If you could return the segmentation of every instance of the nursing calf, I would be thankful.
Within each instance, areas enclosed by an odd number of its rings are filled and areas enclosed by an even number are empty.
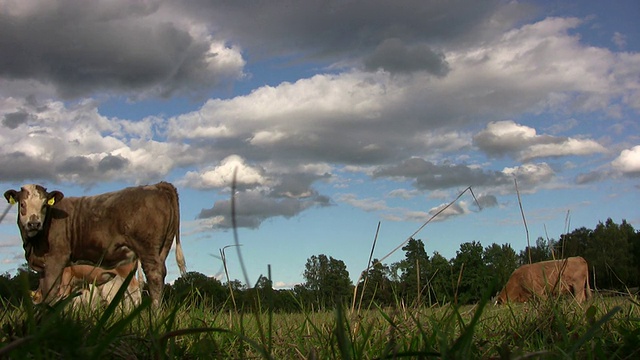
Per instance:
[[[578,303],[582,303],[585,299],[589,299],[591,295],[588,276],[588,266],[586,260],[581,257],[571,257],[564,260],[553,260],[524,265],[514,271],[505,286],[497,297],[496,304],[500,304],[508,302],[525,302],[537,297],[545,298],[550,294],[555,296],[568,293],[573,295]]]
[[[78,290],[82,293],[78,298],[82,302],[97,303],[100,299],[110,303],[126,278],[132,272],[137,272],[138,261],[120,266],[114,269],[105,269],[89,265],[73,265],[64,268],[57,296],[61,298],[71,295],[74,291]],[[123,300],[123,304],[135,306],[141,304],[141,297],[142,285],[140,273],[138,273],[138,278],[134,275],[129,284]],[[42,280],[41,278],[40,286],[32,295],[34,303],[39,303],[43,300],[42,291]]]

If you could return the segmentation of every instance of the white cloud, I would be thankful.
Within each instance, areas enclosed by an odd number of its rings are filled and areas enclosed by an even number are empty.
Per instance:
[[[538,135],[536,129],[510,121],[490,122],[486,128],[474,136],[474,144],[487,154],[500,156],[505,155],[510,155],[522,161],[529,161],[536,158],[547,157],[572,156],[581,156],[607,152],[602,145],[591,139],[579,139],[568,137],[559,137],[548,135]]]
[[[416,190],[400,189],[395,189],[391,191],[390,191],[387,196],[393,198],[400,198],[406,200],[413,198],[414,198],[420,195],[420,191]]]
[[[181,184],[198,189],[225,188],[230,187],[233,181],[235,173],[236,184],[243,186],[252,185],[252,186],[269,184],[269,180],[265,177],[262,169],[247,165],[242,157],[236,155],[232,155],[222,160],[218,166],[200,171],[190,171],[186,173],[183,180],[178,181]]]
[[[385,201],[374,198],[359,199],[355,194],[341,194],[335,197],[337,201],[343,202],[360,209],[368,212],[385,210],[389,209]]]
[[[622,49],[626,47],[627,43],[627,38],[625,35],[618,32],[615,32],[612,38],[613,43],[620,49]]]
[[[520,158],[525,161],[542,157],[551,157],[575,155],[588,155],[596,153],[605,153],[607,150],[601,145],[594,140],[586,139],[585,140],[570,138],[566,138],[562,143],[536,144],[523,151]]]
[[[626,175],[631,175],[636,176],[640,175],[640,144],[630,149],[626,149],[621,151],[620,155],[612,162],[612,166],[617,170],[621,172]]]
[[[67,105],[58,101],[43,102],[36,106],[23,102],[17,106],[30,115],[0,133],[0,163],[13,168],[13,162],[19,161],[20,166],[11,174],[17,179],[33,177],[30,173],[40,178],[55,181],[70,181],[86,185],[105,180],[123,180],[135,183],[151,182],[163,177],[180,164],[188,163],[189,153],[184,151],[186,145],[153,140],[160,122],[157,118],[149,117],[137,122],[115,118],[108,118],[99,114],[96,102],[84,100],[74,104]]]
[[[462,215],[468,214],[470,211],[466,202],[460,201],[461,202],[454,203],[450,205],[448,203],[439,205],[429,210],[428,213],[430,217],[435,216],[434,221],[443,221],[449,218]]]
[[[503,168],[502,172],[507,175],[515,177],[517,179],[518,185],[520,191],[526,191],[530,192],[540,186],[548,183],[555,177],[555,173],[551,167],[546,163],[540,163],[536,164],[532,163],[527,163],[520,166]],[[512,189],[509,193],[514,193]]]

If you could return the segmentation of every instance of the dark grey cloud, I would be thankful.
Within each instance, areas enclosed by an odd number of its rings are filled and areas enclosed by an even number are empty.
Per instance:
[[[607,172],[595,170],[596,171],[591,171],[586,173],[582,173],[577,175],[575,180],[576,184],[582,185],[592,183],[599,182],[605,180],[610,174],[607,173]]]
[[[118,156],[109,155],[102,158],[98,164],[98,171],[103,172],[114,170],[120,170],[126,168],[129,162],[130,161],[125,158]]]
[[[9,113],[4,115],[2,121],[3,126],[13,129],[34,119],[34,116],[29,113],[25,111],[16,111],[18,112]]]
[[[64,160],[56,169],[57,172],[64,174],[81,174],[85,175],[95,173],[95,168],[90,159],[84,156],[73,156]]]
[[[210,43],[204,38],[197,38],[173,22],[153,19],[159,9],[160,1],[136,2],[126,1],[111,3],[58,0],[32,6],[27,12],[7,11],[0,14],[0,71],[0,77],[12,80],[27,80],[34,79],[40,82],[53,84],[62,97],[84,96],[95,91],[122,91],[129,93],[142,90],[165,96],[177,91],[197,91],[215,86],[220,78],[212,75],[206,64],[210,57]]]
[[[424,44],[409,46],[399,39],[387,39],[382,42],[369,57],[364,58],[365,69],[372,71],[382,69],[393,74],[399,73],[404,74],[419,71],[425,71],[437,76],[445,76],[449,71],[449,67],[445,59],[444,54],[436,52]]]
[[[476,199],[479,204],[482,208],[488,208],[498,206],[498,202],[496,196],[492,195],[481,195],[476,198]]]
[[[31,157],[22,152],[12,152],[14,153],[0,154],[0,175],[1,181],[22,182],[26,180],[54,180],[55,178],[50,162],[46,159],[36,158]]]
[[[373,178],[386,177],[394,177],[411,178],[415,179],[414,186],[419,189],[428,190],[444,189],[456,187],[479,186],[500,186],[513,181],[510,177],[501,172],[493,171],[488,171],[459,164],[450,164],[438,165],[420,158],[411,158],[400,163],[400,164],[381,167],[373,173]]]
[[[293,174],[288,174],[282,175],[279,183],[272,188],[272,195],[278,197],[299,199],[304,198],[316,197],[319,195],[310,187],[313,183],[321,179],[326,179],[330,178],[331,174],[318,175],[310,173],[295,173]]]
[[[181,2],[178,6],[196,18],[205,18],[213,24],[216,33],[243,45],[255,56],[298,54],[318,58],[330,58],[347,53],[351,57],[369,53],[386,39],[397,38],[409,43],[420,41],[435,43],[469,38],[470,34],[478,36],[485,29],[496,25],[505,30],[521,17],[516,9],[507,16],[502,17],[500,22],[491,21],[501,6],[524,7],[523,5],[508,5],[496,0],[476,2],[461,0],[448,1],[428,0],[391,1],[381,0],[362,1],[314,0],[294,2],[284,0],[263,2],[223,1],[200,0],[200,1]]]
[[[251,228],[253,229],[257,228],[265,221],[271,218],[278,217],[290,218],[309,208],[316,206],[326,206],[330,205],[330,199],[322,195],[316,195],[302,200],[290,198],[276,198],[257,191],[251,191],[249,192],[240,192],[235,195],[235,217],[237,227]],[[199,219],[216,218],[214,228],[227,229],[232,228],[231,209],[231,200],[220,200],[215,202],[213,207],[209,209],[202,209],[197,218]]]

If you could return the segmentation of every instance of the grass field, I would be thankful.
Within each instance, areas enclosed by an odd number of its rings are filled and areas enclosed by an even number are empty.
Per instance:
[[[262,311],[243,313],[215,311],[208,305],[168,304],[161,310],[152,309],[146,299],[141,306],[130,312],[121,312],[116,301],[105,309],[75,308],[65,302],[52,306],[35,306],[28,300],[18,307],[7,308],[1,313],[0,358],[23,359],[333,359],[526,359],[530,358],[559,359],[640,359],[640,313],[638,299],[633,297],[595,298],[581,306],[568,298],[507,306],[495,306],[485,301],[473,306],[454,306],[383,309],[372,307],[359,313],[341,309],[330,312],[303,311],[291,314],[271,313],[262,306]]]

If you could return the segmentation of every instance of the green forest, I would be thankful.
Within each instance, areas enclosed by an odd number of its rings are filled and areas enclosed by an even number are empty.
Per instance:
[[[475,303],[487,296],[494,296],[507,281],[513,271],[522,264],[582,255],[589,263],[591,288],[604,294],[623,294],[636,291],[640,283],[640,233],[623,219],[620,225],[609,219],[597,224],[594,229],[578,228],[556,240],[539,238],[530,246],[518,252],[508,244],[500,245],[494,243],[486,247],[475,241],[462,243],[454,258],[447,259],[437,252],[428,255],[423,240],[411,238],[403,245],[404,259],[387,265],[373,258],[369,269],[361,274],[357,284],[353,284],[344,261],[322,254],[309,257],[302,271],[305,281],[291,289],[273,289],[271,279],[261,276],[255,284],[244,284],[238,280],[224,282],[197,272],[190,272],[165,287],[164,300],[195,305],[204,305],[222,310],[230,309],[247,310],[256,305],[255,298],[259,299],[258,304],[268,304],[270,309],[279,312],[320,311],[334,308],[339,304],[350,306],[374,306],[385,307],[422,305],[431,306],[452,303],[461,305]],[[17,290],[26,287],[37,288],[37,275],[27,269],[25,264],[15,275],[7,274],[0,276],[0,297],[3,305],[18,304],[23,293]]]

